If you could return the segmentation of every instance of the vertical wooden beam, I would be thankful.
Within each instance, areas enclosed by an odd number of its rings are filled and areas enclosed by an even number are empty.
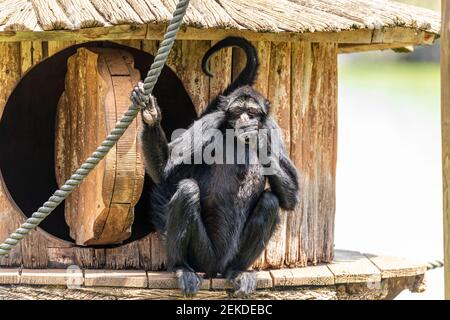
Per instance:
[[[157,270],[161,269],[164,265],[166,260],[165,257],[165,244],[161,236],[157,233],[152,233],[137,242],[139,254],[139,259],[141,267],[147,270]],[[149,53],[154,56],[155,56],[158,49],[158,41],[152,40],[142,40],[142,50]]]
[[[263,41],[253,42],[253,44],[257,50],[260,64],[258,75],[255,83],[253,87],[266,97],[268,96],[269,86],[270,63],[271,51],[271,42]],[[263,252],[259,258],[253,263],[253,268],[257,269],[261,269],[265,267],[265,252]],[[241,63],[242,69],[244,67]]]
[[[300,174],[299,177],[301,189],[301,204],[293,213],[288,215],[286,238],[286,264],[290,267],[298,267],[307,265],[307,225],[304,218],[303,205],[305,203],[304,188],[305,183],[302,166],[304,153],[302,149],[303,143],[303,120],[308,109],[312,69],[313,65],[312,44],[309,42],[297,42],[292,44],[292,75],[291,83],[292,87],[291,94],[291,104],[292,108],[291,115],[291,159],[298,169]]]
[[[235,80],[240,73],[244,68],[246,63],[246,57],[245,52],[241,49],[233,46],[232,51],[233,60],[232,63],[232,80]]]
[[[76,41],[48,41],[47,46],[47,51],[48,57],[49,57],[73,45],[76,45]]]
[[[441,49],[441,115],[442,137],[442,151],[443,173],[443,214],[444,236],[445,290],[445,298],[450,301],[450,192],[449,188],[450,184],[450,88],[450,43],[449,39],[450,35],[450,2],[447,0],[442,0],[442,16]]]
[[[117,40],[119,41],[114,41],[115,43],[126,46],[141,50],[142,48],[142,41],[140,40]]]
[[[20,80],[21,69],[20,64],[20,43],[16,42],[4,42],[0,44],[0,120],[9,97],[18,81]],[[20,225],[23,221],[3,183],[3,180],[0,172],[0,238],[3,240]],[[22,262],[21,251],[22,243],[8,255],[0,258],[0,266],[20,266]]]
[[[232,73],[232,48],[225,48],[214,55],[210,60],[210,69],[214,76],[213,78],[210,78],[210,86],[209,99],[210,101],[225,90],[231,81]],[[215,42],[212,42],[211,45],[215,45]]]
[[[283,42],[273,42],[271,47],[269,85],[268,90],[268,98],[271,102],[272,108],[271,112],[273,116],[277,121],[280,127],[283,131],[283,136],[287,151],[290,152],[290,144],[291,138],[290,134],[291,126],[291,106],[290,102],[291,98],[291,43]],[[287,213],[281,210],[280,215],[280,223],[272,238],[268,244],[266,250],[265,260],[268,267],[279,268],[285,265],[286,232],[287,222]]]
[[[285,217],[285,264],[290,267],[306,266],[308,262],[314,264],[331,261],[333,257],[335,201],[335,181],[337,138],[337,48],[336,44],[299,42],[291,45],[291,65],[283,64],[284,68],[290,68],[290,100],[285,104],[290,105],[290,125],[283,124],[283,118],[277,117],[285,133],[289,129],[290,138],[287,142],[291,157],[299,172],[300,195],[301,197],[299,206]],[[271,72],[278,72],[277,68],[271,67]],[[281,83],[275,86],[283,91]],[[274,85],[271,79],[269,89]],[[280,239],[275,241],[280,242],[281,235],[276,236]],[[274,249],[271,253],[277,255]]]

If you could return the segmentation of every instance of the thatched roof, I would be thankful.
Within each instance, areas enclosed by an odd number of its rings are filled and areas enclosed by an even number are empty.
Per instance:
[[[335,32],[359,29],[375,29],[400,26],[424,31],[435,34],[439,33],[440,25],[440,18],[438,13],[425,9],[386,0],[192,0],[185,21],[188,26],[204,29],[216,28],[278,33],[283,32],[296,33]],[[0,32],[15,31],[77,30],[85,28],[121,25],[166,24],[178,0],[0,0]]]

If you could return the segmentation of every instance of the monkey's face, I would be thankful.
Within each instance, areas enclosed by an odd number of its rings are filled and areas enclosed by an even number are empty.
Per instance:
[[[258,104],[256,100],[250,97],[241,97],[231,102],[226,112],[230,127],[235,129],[237,137],[242,143],[251,143],[257,140],[258,131],[261,127],[262,120],[265,115],[264,108]]]

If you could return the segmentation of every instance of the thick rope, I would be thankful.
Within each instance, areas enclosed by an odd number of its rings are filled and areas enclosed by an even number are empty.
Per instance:
[[[11,250],[15,246],[33,229],[37,227],[48,215],[70,195],[72,191],[80,185],[84,179],[108,153],[118,141],[136,117],[140,110],[140,106],[133,103],[123,117],[117,122],[116,126],[102,143],[71,177],[52,196],[23,224],[0,245],[0,256],[7,255]],[[161,43],[154,61],[144,81],[145,94],[150,95],[167,60],[176,37],[189,4],[189,0],[180,0],[177,6],[162,42]]]

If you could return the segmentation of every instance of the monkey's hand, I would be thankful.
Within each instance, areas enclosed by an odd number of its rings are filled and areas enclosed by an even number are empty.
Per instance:
[[[142,112],[142,117],[144,121],[147,125],[152,126],[159,124],[161,121],[161,112],[158,106],[156,99],[153,95],[149,95],[145,94],[144,86],[143,82],[139,82],[137,86],[134,89],[131,96],[131,101],[136,105],[140,107]]]

